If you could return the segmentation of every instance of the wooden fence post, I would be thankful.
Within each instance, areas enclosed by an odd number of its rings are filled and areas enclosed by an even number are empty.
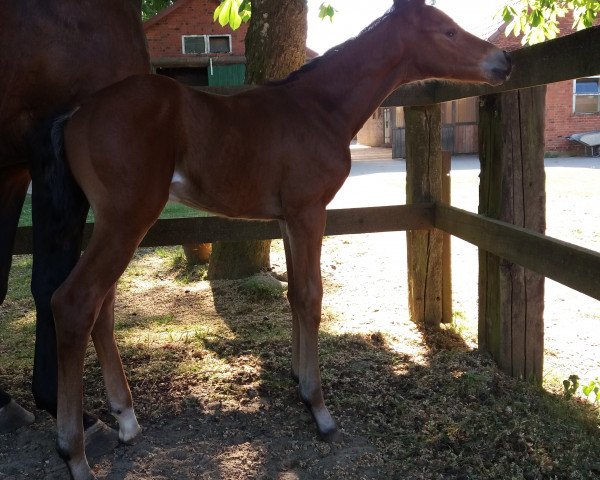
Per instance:
[[[481,166],[480,201],[479,213],[541,233],[545,232],[544,118],[545,112],[545,86],[480,97],[479,147]],[[502,370],[515,377],[541,383],[543,372],[543,335],[544,277],[484,251],[480,250],[479,257],[479,348],[490,352]]]
[[[451,248],[451,235],[446,232],[442,232],[442,256],[442,323],[451,323],[453,314],[452,305],[452,291]],[[442,153],[442,202],[450,205],[451,201],[451,153],[445,149]]]
[[[442,162],[441,139],[441,108],[439,104],[405,108],[406,136],[407,204],[426,202],[437,202],[442,200]],[[452,321],[444,318],[443,299],[444,292],[443,283],[443,234],[440,230],[433,229],[407,231],[409,306],[411,318],[414,322],[428,326],[438,327],[442,321]]]

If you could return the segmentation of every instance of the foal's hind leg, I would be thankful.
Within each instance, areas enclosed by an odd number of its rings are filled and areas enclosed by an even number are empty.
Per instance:
[[[316,207],[286,218],[289,247],[293,265],[293,289],[290,296],[292,307],[296,312],[298,320],[298,358],[299,390],[301,398],[309,409],[317,425],[320,437],[331,442],[337,438],[338,432],[336,424],[325,405],[322,391],[318,358],[318,333],[321,317],[322,297],[323,293],[320,266],[321,243],[325,225],[326,213],[323,207]]]
[[[57,443],[58,452],[67,463],[74,480],[91,479],[91,474],[84,450],[83,427],[81,419],[83,390],[82,381],[85,351],[91,334],[105,299],[115,283],[126,267],[151,222],[147,223],[144,228],[138,228],[133,232],[128,224],[119,230],[114,222],[107,224],[98,217],[90,244],[71,274],[62,286],[57,290],[52,299],[52,304],[56,325],[58,356],[58,400],[57,423],[58,436]]]
[[[119,424],[119,438],[121,442],[129,443],[141,432],[133,407],[131,394],[114,336],[114,308],[116,289],[116,285],[113,285],[107,294],[105,298],[92,332],[92,338],[101,366],[105,384],[111,413],[117,420]]]

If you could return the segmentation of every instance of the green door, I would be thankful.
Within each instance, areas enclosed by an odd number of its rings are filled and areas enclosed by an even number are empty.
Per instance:
[[[245,64],[236,64],[234,65],[221,65],[210,67],[208,69],[208,78],[209,86],[230,86],[243,85],[245,81]]]

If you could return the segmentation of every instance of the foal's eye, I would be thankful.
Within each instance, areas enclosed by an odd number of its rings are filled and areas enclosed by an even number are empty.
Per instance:
[[[446,32],[446,36],[449,38],[454,38],[456,35],[456,31],[454,30],[449,30]]]

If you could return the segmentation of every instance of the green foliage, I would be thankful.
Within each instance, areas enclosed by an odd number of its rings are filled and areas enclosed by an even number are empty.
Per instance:
[[[505,6],[501,12],[502,18],[507,24],[505,33],[508,37],[511,33],[516,36],[523,35],[521,43],[531,45],[555,38],[559,32],[558,23],[559,19],[564,17],[569,11],[573,11],[574,19],[573,28],[579,30],[592,26],[600,11],[600,2],[596,0],[519,0]]]
[[[322,3],[319,8],[319,18],[322,20],[329,18],[332,23],[333,21],[333,17],[336,11],[337,11],[331,4],[327,3]]]
[[[594,393],[594,403],[600,402],[600,379],[592,380],[588,383],[582,386],[580,383],[580,378],[576,375],[570,375],[569,378],[563,381],[564,395],[566,399],[571,399],[577,392],[581,388],[582,393],[588,398]]]
[[[576,375],[570,375],[569,378],[563,381],[564,391],[564,395],[566,399],[571,399],[576,393],[579,387],[579,377]]]
[[[223,0],[215,10],[213,17],[213,21],[219,21],[219,24],[223,27],[228,24],[234,31],[241,26],[242,22],[248,22],[251,16],[251,4],[250,0]]]
[[[150,18],[158,13],[162,10],[168,7],[173,4],[175,0],[142,0],[142,20],[144,21]]]
[[[218,21],[221,26],[229,25],[234,31],[244,22],[248,22],[251,17],[251,0],[222,0],[215,10],[213,17],[213,21]],[[329,3],[323,3],[320,5],[319,18],[323,19],[328,18],[332,21],[334,15],[337,10]]]

